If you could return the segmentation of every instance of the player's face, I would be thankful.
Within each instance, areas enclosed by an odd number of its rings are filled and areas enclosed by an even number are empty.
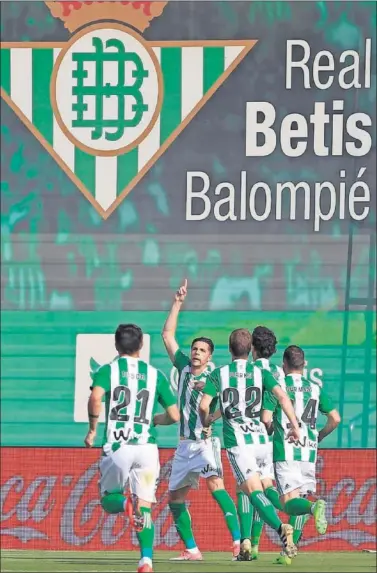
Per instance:
[[[210,349],[208,343],[201,341],[197,341],[199,342],[195,342],[191,349],[191,361],[193,366],[198,367],[206,365],[212,357]]]

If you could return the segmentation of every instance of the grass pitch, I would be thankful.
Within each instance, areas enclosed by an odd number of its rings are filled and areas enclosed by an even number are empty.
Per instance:
[[[157,551],[154,557],[154,572],[159,573],[217,573],[243,571],[273,573],[283,570],[302,573],[369,573],[376,571],[376,555],[361,552],[327,553],[315,553],[301,552],[289,567],[274,564],[277,553],[262,553],[257,561],[245,563],[239,562],[231,562],[231,553],[203,553],[204,562],[173,562],[168,560],[178,553]],[[2,550],[1,555],[1,572],[34,573],[70,573],[74,572],[127,573],[136,571],[139,555],[137,551],[125,552],[109,551],[105,552],[65,551],[34,551]]]

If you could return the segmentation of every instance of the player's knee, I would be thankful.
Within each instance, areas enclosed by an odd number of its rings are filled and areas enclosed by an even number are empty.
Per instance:
[[[212,477],[207,478],[206,482],[209,490],[212,493],[216,491],[224,489],[224,483],[222,479],[216,476],[212,476]]]
[[[104,495],[101,499],[101,505],[105,512],[111,514],[115,514],[123,512],[124,510],[125,497],[123,495],[115,493],[110,493]]]
[[[274,488],[272,480],[267,478],[268,479],[263,479],[262,482],[263,490],[265,491],[270,488]]]
[[[150,514],[151,508],[151,503],[141,499],[138,499],[137,504],[137,510],[139,514],[147,513],[148,511]]]
[[[185,503],[185,495],[181,492],[179,490],[177,491],[169,491],[168,500],[169,505],[172,504],[181,503]]]

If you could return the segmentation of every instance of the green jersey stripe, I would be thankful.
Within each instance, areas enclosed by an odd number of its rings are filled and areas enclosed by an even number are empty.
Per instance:
[[[184,414],[186,399],[186,393],[190,378],[189,367],[185,367],[180,376],[179,385],[178,392],[179,390],[179,398],[180,420],[180,433],[181,437],[185,437],[185,419]]]
[[[1,67],[1,86],[8,95],[10,95],[11,77],[10,51],[10,49],[1,48],[1,59],[0,63]]]
[[[205,47],[203,50],[203,93],[205,94],[213,85],[219,78],[223,74],[225,65],[224,51],[224,47]]]
[[[75,173],[77,176],[83,183],[89,192],[95,197],[95,163],[96,159],[95,157],[84,152],[76,146],[75,148],[75,158],[74,162],[75,168]]]
[[[165,141],[178,126],[181,121],[181,75],[182,71],[181,48],[161,48],[161,65],[164,82],[164,98],[161,111],[160,126],[160,138],[161,144]]]
[[[189,428],[189,439],[194,440],[197,438],[195,432],[197,424],[198,416],[198,404],[199,392],[192,389],[191,394],[189,401],[189,420],[188,424]]]
[[[274,422],[273,457],[274,461],[299,461],[315,463],[317,454],[318,440],[318,432],[316,425],[321,390],[318,385],[298,374],[287,375],[280,383],[283,389],[288,395],[293,404],[295,413],[300,425],[300,440],[296,443],[289,443],[286,437],[290,424],[288,419],[282,410],[280,404],[277,404],[274,414]]]
[[[138,364],[138,373],[139,377],[137,383],[137,388],[138,396],[141,395],[142,399],[136,401],[135,418],[134,425],[134,429],[137,434],[142,435],[144,427],[142,423],[137,423],[136,420],[138,418],[145,418],[145,412],[143,411],[145,407],[145,399],[146,393],[141,391],[147,388],[148,371],[148,367],[145,362],[139,361]]]
[[[312,449],[311,449],[309,453],[309,462],[314,463],[316,462],[316,450]]]
[[[224,445],[227,449],[244,444],[262,444],[267,442],[267,431],[260,419],[261,403],[263,388],[263,379],[262,372],[259,368],[245,360],[235,360],[230,364],[216,370],[219,387],[220,401],[223,420]]]
[[[41,49],[39,50],[32,50],[32,84],[33,88],[32,95],[33,123],[47,141],[48,143],[53,144],[53,113],[50,96],[50,83],[54,62],[54,54],[53,49]]]

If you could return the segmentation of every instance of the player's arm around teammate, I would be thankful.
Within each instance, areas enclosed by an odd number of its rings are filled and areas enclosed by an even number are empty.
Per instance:
[[[202,556],[197,546],[192,529],[191,518],[186,505],[186,498],[191,488],[198,489],[200,476],[205,478],[207,487],[224,514],[225,520],[233,540],[233,556],[238,556],[240,545],[240,534],[236,508],[232,499],[224,489],[220,438],[212,437],[210,429],[203,429],[198,412],[198,405],[202,395],[201,391],[210,373],[209,364],[214,348],[213,341],[205,337],[195,338],[192,343],[189,357],[181,351],[176,340],[176,332],[179,313],[187,294],[187,281],[185,280],[175,295],[171,310],[163,328],[162,337],[170,359],[178,371],[178,399],[181,417],[180,426],[180,442],[174,456],[169,484],[169,504],[178,533],[185,545],[185,549],[177,560],[201,560]]]
[[[220,398],[223,421],[224,443],[235,478],[242,491],[246,494],[265,522],[277,531],[284,545],[287,555],[294,556],[296,552],[292,537],[293,531],[292,527],[281,522],[274,507],[264,493],[261,481],[261,468],[258,460],[259,438],[263,431],[260,420],[261,397],[264,387],[273,392],[292,424],[291,435],[296,439],[299,435],[298,424],[289,398],[281,389],[272,375],[251,364],[248,360],[251,349],[251,333],[245,329],[239,329],[232,332],[229,339],[229,349],[232,356],[232,363],[217,369],[210,376],[203,390],[203,396],[199,408],[201,419],[205,427],[211,423],[210,408],[214,399]]]

